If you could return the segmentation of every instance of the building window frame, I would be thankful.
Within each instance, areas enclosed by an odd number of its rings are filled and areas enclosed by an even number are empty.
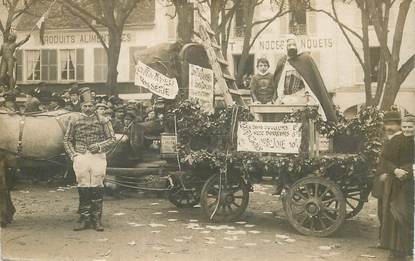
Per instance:
[[[106,82],[107,80],[108,68],[107,55],[105,49],[101,47],[97,47],[95,48],[94,49],[94,73],[93,77],[95,82]]]
[[[23,77],[22,81],[27,82],[39,82],[41,81],[42,69],[42,65],[41,50],[37,49],[28,49],[23,51],[23,69],[24,67],[23,73]],[[38,58],[36,62],[34,60],[30,62],[31,66],[29,67],[29,60],[27,59],[35,58],[34,52],[38,54]],[[30,67],[33,69],[29,72]],[[38,76],[35,76],[37,72]],[[29,76],[33,76],[29,78]]]

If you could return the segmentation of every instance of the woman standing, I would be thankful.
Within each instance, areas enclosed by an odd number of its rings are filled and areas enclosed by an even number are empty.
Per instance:
[[[381,244],[391,251],[391,256],[392,260],[405,260],[405,257],[413,255],[414,232],[413,234],[414,224],[414,184],[413,168],[414,160],[414,152],[415,116],[408,116],[403,119],[401,127],[402,129],[402,134],[393,137],[385,148],[383,158],[385,162],[385,166],[388,176],[385,181],[385,190],[383,196],[383,216],[381,234]]]

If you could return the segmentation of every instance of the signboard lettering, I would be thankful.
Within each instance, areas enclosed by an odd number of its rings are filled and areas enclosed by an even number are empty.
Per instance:
[[[178,92],[178,84],[176,78],[169,78],[155,70],[143,63],[137,60],[135,75],[135,85],[143,87],[147,89],[153,93],[166,99],[174,99]]]
[[[266,122],[239,122],[237,134],[238,139],[237,146],[238,151],[262,152],[281,153],[299,153],[301,144],[301,124],[299,123]]]
[[[202,109],[207,112],[213,112],[214,110],[213,104],[214,98],[214,80],[213,71],[210,69],[204,68],[193,64],[189,64],[189,97],[198,100],[201,105]]]

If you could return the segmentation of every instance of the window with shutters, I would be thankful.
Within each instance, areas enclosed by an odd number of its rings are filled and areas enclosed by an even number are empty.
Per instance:
[[[23,51],[18,49],[17,51],[16,49],[16,81],[22,81],[23,79]]]
[[[244,31],[246,24],[245,25],[244,14],[243,6],[242,4],[238,2],[237,5],[235,13],[235,18],[234,16],[235,22],[234,32],[234,37],[244,37]]]
[[[60,81],[69,81],[74,80],[83,81],[84,73],[84,64],[83,49],[64,49],[59,51],[60,61]]]
[[[289,4],[292,10],[289,14],[289,33],[297,35],[303,35],[307,34],[307,14],[305,6],[298,4],[298,0],[289,0]]]
[[[40,50],[25,50],[25,79],[28,81],[39,81],[41,78],[41,65],[40,54]]]
[[[106,52],[104,48],[94,48],[94,81],[99,82],[105,82],[107,79],[108,68],[107,61],[107,56]]]
[[[57,50],[52,50],[44,49],[46,50],[41,50],[41,80],[44,81],[57,81],[58,64],[57,61]]]

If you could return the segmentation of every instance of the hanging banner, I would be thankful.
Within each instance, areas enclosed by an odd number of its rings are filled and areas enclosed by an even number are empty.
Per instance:
[[[237,134],[237,150],[240,151],[259,152],[282,153],[299,153],[301,144],[301,124],[299,123],[266,122],[239,122]]]
[[[169,78],[155,70],[143,63],[138,60],[135,69],[136,69],[135,74],[135,85],[143,87],[147,89],[153,93],[166,99],[174,99],[178,93],[178,84],[176,78]]]
[[[198,100],[201,105],[202,109],[207,112],[214,112],[214,78],[213,71],[210,69],[204,68],[193,64],[189,64],[189,98]]]

